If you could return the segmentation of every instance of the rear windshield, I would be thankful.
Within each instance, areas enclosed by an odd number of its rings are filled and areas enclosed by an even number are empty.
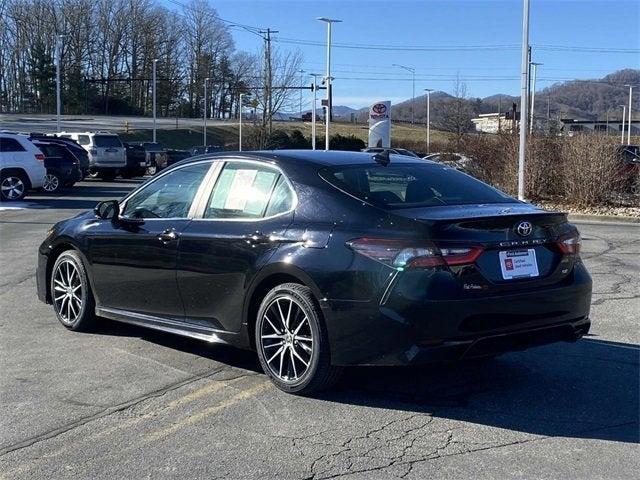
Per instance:
[[[118,137],[113,135],[96,135],[93,137],[94,145],[97,147],[122,147],[122,143]]]
[[[454,169],[435,165],[423,164],[398,164],[385,167],[381,165],[356,165],[325,168],[320,173],[323,178],[338,188],[345,191],[358,198],[380,207],[390,209],[411,208],[446,205],[457,205],[499,203],[512,203],[516,200],[486,184]]]

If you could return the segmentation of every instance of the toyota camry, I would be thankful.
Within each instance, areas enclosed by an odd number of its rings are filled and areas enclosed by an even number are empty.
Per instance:
[[[396,155],[329,151],[277,151],[201,155],[173,165],[120,200],[102,201],[91,211],[54,225],[39,249],[37,281],[39,299],[52,305],[58,319],[68,330],[87,331],[105,318],[206,341],[255,350],[265,374],[283,391],[306,394],[329,386],[347,365],[405,365],[485,357],[559,341],[576,341],[588,332],[592,281],[580,257],[580,235],[564,213],[550,212],[517,200],[451,167],[416,158]]]

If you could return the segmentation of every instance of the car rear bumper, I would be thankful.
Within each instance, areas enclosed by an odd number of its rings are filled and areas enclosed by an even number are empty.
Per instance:
[[[590,327],[589,315],[592,282],[584,267],[580,265],[576,270],[569,284],[559,286],[485,297],[478,296],[459,299],[410,301],[399,292],[394,292],[383,302],[355,302],[328,300],[323,303],[332,355],[332,362],[337,365],[406,365],[492,355],[560,341],[575,341],[587,333]]]

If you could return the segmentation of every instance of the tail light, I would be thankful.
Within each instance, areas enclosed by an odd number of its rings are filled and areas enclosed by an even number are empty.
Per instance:
[[[474,263],[482,252],[480,247],[439,247],[429,242],[417,242],[406,240],[375,238],[365,238],[352,239],[347,245],[358,253],[397,269],[426,268],[449,265],[462,265]]]
[[[561,252],[565,254],[579,254],[581,247],[581,236],[577,233],[564,237],[560,238],[556,243]]]
[[[39,153],[35,153],[37,154],[34,154],[36,160],[40,161],[44,161],[45,159],[45,158],[44,154]]]

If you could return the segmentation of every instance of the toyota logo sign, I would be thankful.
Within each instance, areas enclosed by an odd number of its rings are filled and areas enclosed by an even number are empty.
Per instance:
[[[522,221],[516,226],[516,230],[517,234],[523,237],[529,236],[532,232],[533,231],[533,227],[531,223],[527,221]]]
[[[386,113],[387,108],[385,104],[381,103],[377,103],[372,106],[372,110],[377,114],[381,115],[385,113]]]

